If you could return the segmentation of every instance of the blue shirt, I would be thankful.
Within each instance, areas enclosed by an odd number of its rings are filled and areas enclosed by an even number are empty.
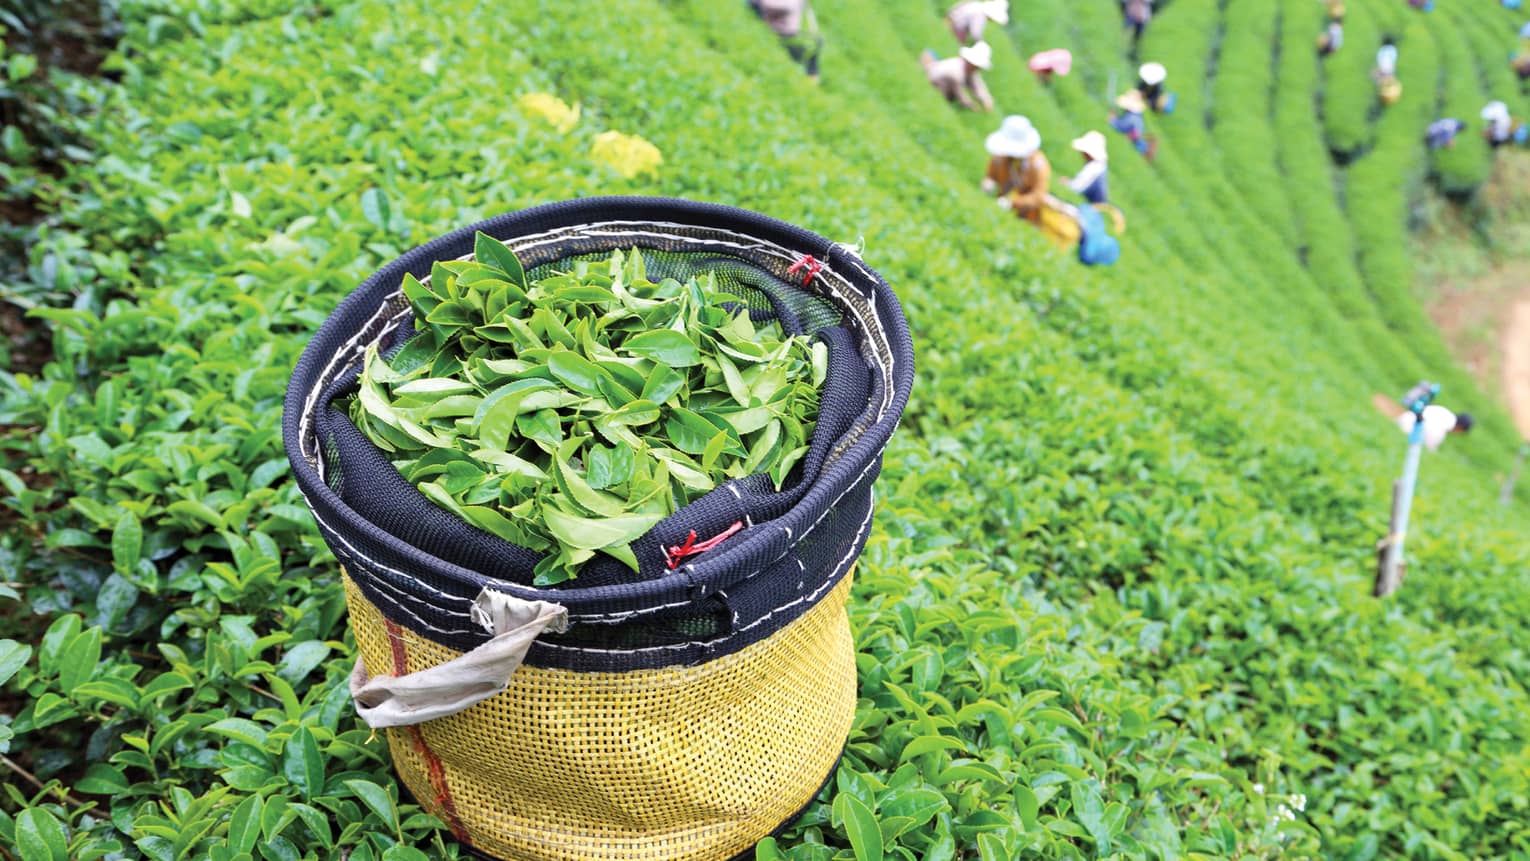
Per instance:
[[[1111,127],[1117,131],[1126,134],[1134,139],[1141,136],[1145,133],[1145,122],[1141,113],[1123,112],[1110,121]]]

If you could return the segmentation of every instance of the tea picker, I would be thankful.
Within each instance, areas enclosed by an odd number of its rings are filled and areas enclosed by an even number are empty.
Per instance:
[[[1139,69],[1137,87],[1147,104],[1155,113],[1172,114],[1177,104],[1177,94],[1166,90],[1167,69],[1163,64],[1156,62],[1144,63]]]
[[[994,105],[992,97],[980,73],[992,68],[993,53],[990,44],[981,42],[960,48],[957,56],[941,59],[932,50],[926,49],[921,53],[920,62],[930,84],[950,102],[959,104],[968,110],[991,111]]]
[[[1070,74],[1073,60],[1071,52],[1063,47],[1039,52],[1031,57],[1028,63],[1028,67],[1036,76],[1041,85],[1049,85],[1054,75],[1066,77]]]
[[[1485,125],[1482,133],[1489,146],[1495,149],[1511,143],[1522,144],[1530,139],[1530,126],[1516,121],[1504,102],[1495,100],[1486,104],[1479,114]]]
[[[1126,92],[1116,99],[1116,105],[1121,111],[1110,115],[1108,122],[1112,129],[1125,135],[1135,149],[1150,161],[1154,160],[1156,148],[1154,139],[1147,135],[1145,121],[1143,115],[1147,105],[1139,90],[1132,89]]]
[[[1387,35],[1376,56],[1376,64],[1371,75],[1376,84],[1379,100],[1384,107],[1394,104],[1401,98],[1402,86],[1397,74],[1398,49],[1394,37]]]
[[[986,137],[984,147],[991,156],[980,186],[987,193],[995,195],[1000,206],[1014,212],[1017,216],[1039,225],[1052,175],[1050,163],[1041,149],[1042,137],[1029,119],[1021,115],[1011,115],[1004,120],[999,129]]]
[[[1458,119],[1448,117],[1437,120],[1429,125],[1426,130],[1425,139],[1427,146],[1431,149],[1452,148],[1455,144],[1457,136],[1468,127],[1466,123]]]
[[[1324,30],[1317,38],[1317,49],[1320,57],[1326,57],[1336,52],[1342,47],[1344,38],[1343,25],[1343,12],[1341,6],[1338,12],[1330,12],[1331,17]]]
[[[1122,10],[1126,28],[1131,31],[1132,47],[1134,53],[1146,27],[1150,23],[1153,13],[1153,5],[1152,0],[1125,0],[1122,4]]]
[[[778,37],[793,61],[801,65],[810,79],[816,83],[819,78],[819,58],[824,44],[815,14],[808,0],[748,0],[749,6]]]
[[[1068,186],[1070,190],[1081,195],[1091,204],[1109,204],[1108,183],[1108,147],[1104,134],[1092,130],[1074,140],[1070,146],[1084,158],[1084,165],[1074,177],[1060,177]]]

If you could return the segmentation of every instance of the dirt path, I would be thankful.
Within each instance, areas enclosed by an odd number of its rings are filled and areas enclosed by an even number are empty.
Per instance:
[[[1511,264],[1456,283],[1430,306],[1429,311],[1456,357],[1473,376],[1486,393],[1499,395],[1511,414],[1521,435],[1530,440],[1530,265]]]
[[[1502,360],[1502,383],[1512,416],[1522,436],[1530,440],[1530,290],[1526,290],[1507,310],[1506,322],[1500,335],[1500,345]]]
[[[1485,248],[1462,208],[1431,198],[1435,210],[1420,235],[1415,260],[1419,266],[1420,294],[1454,355],[1474,377],[1485,394],[1496,395],[1508,409],[1522,435],[1530,440],[1530,153],[1506,152],[1496,157],[1494,177],[1480,192],[1482,211],[1489,213],[1494,249]]]

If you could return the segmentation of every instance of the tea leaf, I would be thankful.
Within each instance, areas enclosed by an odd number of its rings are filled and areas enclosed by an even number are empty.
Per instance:
[[[642,515],[632,514],[614,517],[588,518],[568,514],[553,506],[547,506],[542,513],[549,529],[562,544],[573,548],[597,550],[626,544],[640,536],[663,518],[661,514]]]
[[[651,359],[663,365],[673,368],[685,368],[699,363],[701,358],[700,353],[690,339],[680,332],[665,329],[642,333],[626,340],[622,346],[625,351],[639,357]]]
[[[476,259],[480,262],[493,267],[508,276],[510,283],[518,287],[523,291],[528,288],[525,273],[518,258],[505,244],[479,231],[475,236],[474,250]]]

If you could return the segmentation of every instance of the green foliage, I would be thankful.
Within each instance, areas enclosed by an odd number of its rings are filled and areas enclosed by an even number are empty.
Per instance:
[[[1283,5],[1248,0],[1226,3],[1223,35],[1211,99],[1212,132],[1219,140],[1235,142],[1225,152],[1229,177],[1261,221],[1278,233],[1283,246],[1297,245],[1294,214],[1279,167],[1276,151],[1281,138],[1272,122],[1271,101],[1278,90],[1271,84],[1276,78],[1272,65],[1289,46],[1278,38],[1276,29]]]
[[[357,425],[431,501],[487,532],[545,554],[536,571],[536,583],[545,586],[571,579],[599,550],[639,569],[630,544],[660,521],[727,479],[769,474],[778,488],[807,451],[827,370],[827,347],[803,335],[786,337],[777,322],[754,325],[741,298],[721,291],[712,272],[699,279],[649,281],[640,251],[615,252],[604,269],[585,260],[530,282],[513,252],[494,238],[478,233],[474,261],[438,261],[425,284],[406,274],[402,289],[414,312],[418,334],[388,359],[371,347],[350,412]]]
[[[1173,0],[1149,28],[1142,57],[1167,63],[1181,111],[1149,120],[1161,154],[1151,166],[1112,137],[1112,191],[1131,221],[1121,265],[1086,271],[1004,217],[975,189],[996,117],[956,114],[921,80],[913,56],[950,40],[928,0],[819,0],[826,46],[823,87],[811,86],[742,4],[613,0],[595,21],[579,4],[404,3],[156,0],[128,5],[119,95],[89,141],[97,159],[70,172],[54,226],[26,263],[54,287],[33,318],[51,328],[51,361],[39,373],[0,375],[4,584],[0,589],[0,745],[45,788],[7,777],[0,805],[0,842],[36,858],[391,859],[456,856],[438,823],[398,797],[383,748],[351,716],[344,689],[353,653],[334,565],[286,476],[276,420],[287,375],[305,339],[350,288],[400,250],[489,213],[594,192],[670,193],[740,203],[865,246],[864,257],[896,287],[915,330],[920,382],[879,480],[879,515],[853,593],[861,698],[847,753],[831,788],[761,858],[1511,857],[1530,851],[1529,790],[1526,497],[1504,512],[1491,499],[1518,439],[1448,360],[1408,293],[1408,211],[1427,171],[1421,138],[1447,61],[1435,28],[1454,24],[1476,46],[1489,38],[1470,12],[1418,15],[1391,0],[1351,0],[1350,44],[1321,67],[1311,51],[1321,5]],[[1130,80],[1117,3],[1039,0],[989,35],[1000,57],[989,80],[1002,110],[1031,115],[1059,166],[1067,139],[1103,123],[1109,74]],[[1485,423],[1426,461],[1404,590],[1385,604],[1368,598],[1372,542],[1380,535],[1401,438],[1364,403],[1371,390],[1399,390],[1426,372]],[[1371,122],[1369,65],[1383,25],[1402,32],[1404,100]],[[598,134],[637,131],[664,155],[656,177],[625,178],[590,155]],[[1061,43],[1075,50],[1075,75],[1042,87],[1019,56]],[[550,91],[584,108],[567,131],[515,106],[518,94]],[[1239,98],[1221,73],[1252,82],[1273,73],[1270,97]],[[1282,38],[1274,53],[1225,31],[1230,22]],[[1273,151],[1287,204],[1260,200]],[[1336,136],[1364,155],[1335,169],[1324,151]]]
[[[0,10],[0,120],[0,142],[7,200],[24,200],[26,192],[37,192],[35,176],[30,183],[22,171],[28,167],[51,167],[67,160],[88,161],[91,157],[84,145],[91,128],[91,110],[102,93],[85,78],[96,72],[120,33],[116,0],[9,0]]]
[[[1320,59],[1305,51],[1281,51],[1276,74],[1273,123],[1279,130],[1278,163],[1300,232],[1298,246],[1304,254],[1308,266],[1335,310],[1346,320],[1342,335],[1383,367],[1408,367],[1406,351],[1373,316],[1371,297],[1357,266],[1353,230],[1333,189],[1343,180],[1336,172],[1323,139],[1321,118],[1314,116],[1312,92],[1320,86]],[[1283,7],[1281,35],[1282,45],[1299,44],[1321,21],[1322,7],[1316,4]]]
[[[0,6],[0,302],[24,309],[40,304],[66,302],[98,265],[76,237],[56,232],[47,222],[48,210],[68,192],[59,176],[71,165],[87,164],[94,158],[89,141],[97,127],[100,107],[109,99],[112,89],[91,78],[105,71],[103,61],[119,34],[115,0],[12,0]],[[46,333],[6,320],[0,344],[0,368],[39,366],[47,350]],[[113,262],[104,254],[100,268],[110,268]]]

